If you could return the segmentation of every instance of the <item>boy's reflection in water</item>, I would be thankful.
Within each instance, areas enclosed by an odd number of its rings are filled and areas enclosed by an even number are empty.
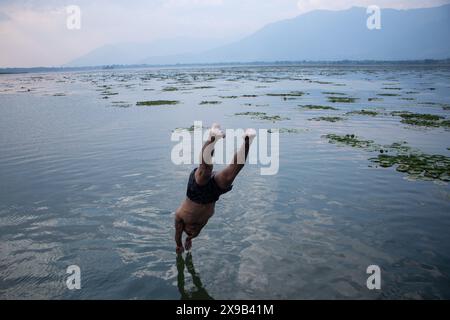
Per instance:
[[[178,285],[178,289],[181,295],[181,300],[213,300],[213,298],[211,297],[203,286],[199,276],[195,271],[194,266],[192,260],[192,256],[190,252],[188,252],[184,261],[182,254],[177,254],[177,261],[178,277],[177,281]],[[195,289],[189,291],[185,290],[185,283],[184,270],[185,264],[188,271],[191,275],[195,286]]]

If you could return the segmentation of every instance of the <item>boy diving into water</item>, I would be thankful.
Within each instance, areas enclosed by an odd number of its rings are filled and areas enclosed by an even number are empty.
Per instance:
[[[190,250],[192,246],[192,239],[198,236],[200,232],[214,213],[215,204],[221,195],[230,191],[234,180],[243,167],[247,158],[250,146],[256,135],[255,129],[247,129],[243,134],[244,142],[239,150],[234,156],[232,163],[228,165],[225,169],[217,173],[213,172],[212,157],[214,153],[214,146],[217,141],[226,137],[218,124],[213,124],[209,132],[209,136],[202,148],[199,167],[193,170],[190,175],[187,188],[187,197],[176,211],[175,218],[175,232],[176,252],[181,253],[185,250]],[[183,230],[187,235],[184,248],[182,242],[182,238]]]

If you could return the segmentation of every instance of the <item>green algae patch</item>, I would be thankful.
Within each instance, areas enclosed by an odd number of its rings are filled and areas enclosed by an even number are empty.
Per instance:
[[[278,115],[268,115],[264,112],[244,112],[240,113],[236,113],[233,115],[240,116],[249,116],[253,119],[264,120],[275,122],[275,121],[290,120],[290,118],[284,117],[282,117]]]
[[[442,116],[431,114],[425,114],[413,113],[406,111],[395,111],[390,113],[393,116],[398,116],[402,118],[401,123],[407,124],[415,126],[432,127],[443,127],[450,128],[450,120],[447,120]]]
[[[375,147],[374,141],[370,140],[364,140],[357,137],[356,135],[352,134],[341,135],[333,134],[328,134],[324,137],[329,140],[329,143],[336,144],[347,145],[352,147],[361,148]]]
[[[301,105],[300,107],[304,109],[313,110],[340,110],[334,107],[329,106],[315,105]]]
[[[377,116],[379,113],[375,111],[368,110],[362,109],[363,110],[358,110],[347,112],[346,115],[355,115],[372,116]]]
[[[215,105],[223,103],[220,101],[203,101],[199,103],[201,104],[199,105]]]
[[[353,103],[358,99],[350,97],[334,96],[329,96],[328,99],[329,102],[334,103]]]
[[[323,117],[318,117],[309,119],[307,120],[314,121],[321,121],[332,122],[336,122],[344,120],[344,118],[336,116],[321,116]]]
[[[149,101],[140,101],[135,104],[138,106],[155,106],[170,105],[174,105],[179,104],[179,101],[171,100],[153,100]]]

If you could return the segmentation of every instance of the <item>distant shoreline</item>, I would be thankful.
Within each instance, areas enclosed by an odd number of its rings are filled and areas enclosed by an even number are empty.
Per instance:
[[[10,68],[0,68],[0,75],[15,74],[58,72],[91,71],[117,70],[130,69],[161,68],[194,67],[218,67],[261,66],[309,66],[313,67],[328,66],[356,66],[360,67],[381,66],[403,66],[450,67],[450,58],[439,60],[430,59],[418,60],[400,60],[396,61],[384,60],[351,60],[329,61],[275,61],[267,62],[263,61],[245,62],[202,63],[180,64],[162,64],[154,65],[150,64],[128,65],[108,65],[77,67],[38,67],[22,68],[18,67]]]

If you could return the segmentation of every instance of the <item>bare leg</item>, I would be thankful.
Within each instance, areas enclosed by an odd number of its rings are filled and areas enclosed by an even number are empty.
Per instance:
[[[233,161],[226,168],[215,175],[215,180],[220,188],[225,189],[231,186],[236,177],[244,166],[246,161],[251,144],[256,135],[256,131],[253,129],[247,129],[244,134],[244,142],[238,151],[234,156]]]
[[[211,176],[213,168],[212,161],[212,157],[214,153],[214,148],[215,144],[219,139],[225,137],[224,133],[220,130],[220,125],[216,124],[213,124],[210,130],[208,139],[202,147],[202,151],[200,155],[200,163],[199,167],[195,173],[195,179],[197,184],[201,186],[206,184],[209,180]]]

